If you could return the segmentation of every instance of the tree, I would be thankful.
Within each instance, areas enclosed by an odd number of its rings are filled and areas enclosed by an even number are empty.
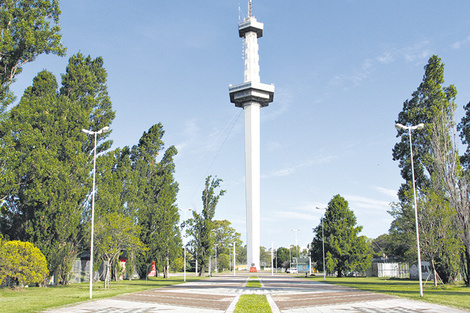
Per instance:
[[[228,268],[232,265],[229,261],[233,253],[233,245],[235,242],[236,249],[240,249],[242,247],[241,234],[237,232],[234,228],[230,226],[232,224],[227,220],[214,220],[214,228],[211,234],[213,242],[217,245],[216,254],[217,252],[217,262],[222,265],[218,266],[224,268]]]
[[[418,211],[418,218],[422,252],[436,268],[443,281],[452,281],[456,274],[455,256],[460,254],[460,244],[454,240],[458,232],[457,228],[469,229],[465,224],[457,226],[459,208],[464,208],[462,212],[466,211],[461,195],[465,194],[459,186],[463,186],[461,179],[461,170],[453,138],[455,123],[454,119],[456,88],[452,85],[448,87],[443,87],[444,79],[444,65],[438,57],[434,55],[429,59],[422,82],[410,100],[405,101],[403,111],[399,113],[398,122],[405,125],[412,124],[425,123],[426,127],[413,133],[414,164],[416,173],[416,180],[417,198],[419,202]],[[393,241],[403,243],[395,246],[397,252],[409,260],[416,259],[416,238],[411,234],[416,233],[413,200],[412,181],[408,132],[399,129],[398,134],[401,138],[401,142],[396,144],[393,153],[394,160],[398,160],[402,169],[402,175],[405,181],[399,192],[400,203],[395,205],[391,212],[395,219],[392,224],[391,233]]]
[[[289,249],[284,247],[279,247],[276,252],[274,262],[275,266],[282,267],[286,269],[290,267],[290,260],[289,253]],[[286,266],[284,266],[285,261],[286,262],[288,262]]]
[[[247,262],[247,249],[246,245],[242,245],[244,246],[240,246],[236,247],[236,263],[241,264],[246,264]]]
[[[223,196],[226,190],[219,190],[218,194],[216,189],[220,187],[222,180],[216,177],[208,176],[205,182],[205,187],[202,193],[203,211],[199,214],[192,210],[193,216],[188,222],[189,227],[188,232],[194,238],[188,243],[193,247],[192,250],[197,254],[193,257],[197,258],[200,269],[199,276],[204,276],[209,260],[209,258],[214,252],[213,246],[214,242],[211,233],[214,229],[214,223],[213,219],[215,214],[215,210],[221,196]]]
[[[385,257],[387,256],[386,252],[386,248],[388,244],[388,234],[383,234],[374,239],[369,239],[368,241],[370,246],[370,250],[372,254],[373,258],[378,258]]]
[[[46,259],[39,249],[29,242],[13,241],[9,241],[0,246],[0,285],[4,283],[7,285],[18,283],[22,286],[35,283],[42,284],[46,278],[47,272],[47,264]]]
[[[95,203],[95,218],[96,222],[95,229],[95,253],[96,255],[95,260],[102,260],[105,270],[105,288],[111,278],[110,270],[112,266],[115,269],[118,262],[118,256],[125,254],[127,256],[126,269],[128,275],[131,279],[135,266],[135,262],[136,254],[141,251],[144,247],[139,238],[140,228],[136,223],[136,214],[128,205],[132,183],[130,152],[127,146],[122,149],[116,149],[100,156],[97,161],[97,191]]]
[[[147,275],[147,266],[154,260],[158,269],[162,268],[164,277],[168,277],[171,260],[175,259],[180,254],[181,246],[180,232],[177,224],[179,219],[178,209],[175,203],[178,190],[178,185],[174,178],[175,165],[174,160],[178,150],[173,146],[169,147],[164,153],[159,163],[156,159],[165,146],[162,140],[164,133],[162,124],[156,124],[143,134],[138,144],[132,148],[131,155],[133,174],[133,191],[129,194],[133,195],[128,204],[136,211],[137,221],[141,228],[141,240],[149,250],[139,254],[138,261],[139,274],[143,277]]]
[[[358,236],[363,226],[356,226],[356,218],[353,212],[349,207],[348,203],[341,195],[337,195],[332,198],[328,204],[323,221],[325,245],[325,252],[326,270],[330,273],[336,272],[338,277],[342,277],[347,271],[363,271],[370,266],[370,256],[368,253],[368,247],[365,236]],[[318,264],[322,264],[322,225],[321,223],[313,230],[316,234],[311,245],[312,249],[312,257]]]
[[[109,286],[111,266],[116,259],[124,251],[140,250],[141,242],[139,238],[139,233],[140,229],[134,225],[133,220],[129,217],[117,212],[113,212],[104,215],[97,219],[95,226],[95,235],[97,254],[103,262],[105,270],[104,284],[105,288]]]
[[[106,72],[102,67],[102,59],[91,60],[78,54],[71,57],[67,72],[62,78],[62,86],[70,87],[59,92],[56,80],[52,73],[45,71],[40,72],[34,79],[32,86],[27,88],[19,104],[8,111],[7,118],[0,122],[0,132],[4,134],[1,142],[10,149],[10,158],[4,169],[9,178],[9,187],[2,203],[0,218],[0,231],[11,238],[32,242],[41,249],[47,258],[50,274],[55,273],[59,282],[67,284],[72,264],[80,249],[83,238],[83,222],[89,220],[83,210],[89,208],[85,200],[91,188],[91,163],[86,160],[93,157],[94,138],[90,139],[82,133],[81,129],[93,129],[110,124],[114,116],[106,89]],[[97,148],[103,150],[110,146],[111,141],[106,141]],[[98,138],[101,144],[108,135],[103,135]],[[71,75],[71,68],[77,68],[81,70]],[[83,83],[71,86],[70,81]]]
[[[462,244],[459,239],[457,231],[453,224],[455,216],[455,212],[454,208],[450,206],[448,201],[442,202],[445,197],[442,194],[444,190],[439,188],[432,191],[427,191],[422,196],[418,204],[420,217],[420,245],[424,256],[426,260],[430,261],[434,274],[434,283],[436,287],[438,275],[444,283],[454,282],[458,274],[460,263],[460,258],[463,248]],[[433,188],[438,184],[433,183]]]
[[[260,264],[263,266],[271,266],[271,251],[266,249],[266,247],[262,246],[260,246]]]
[[[34,61],[39,55],[52,53],[61,56],[65,55],[66,50],[61,41],[60,26],[58,25],[60,12],[58,0],[33,1],[11,0],[5,0],[0,3],[0,28],[2,35],[0,39],[0,117],[6,107],[14,99],[9,89],[11,84],[22,70],[22,66],[29,62]]]

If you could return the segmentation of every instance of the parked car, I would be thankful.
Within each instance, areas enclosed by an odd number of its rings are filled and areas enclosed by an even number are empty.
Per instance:
[[[297,268],[290,268],[285,272],[290,273],[298,273],[298,272]]]

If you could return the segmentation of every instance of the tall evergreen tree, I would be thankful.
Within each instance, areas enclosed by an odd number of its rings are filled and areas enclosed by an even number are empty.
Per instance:
[[[138,223],[141,228],[141,240],[148,249],[139,254],[137,267],[142,278],[148,274],[148,265],[154,260],[158,270],[162,269],[166,278],[168,276],[170,263],[181,244],[177,223],[179,219],[178,209],[175,203],[178,190],[178,186],[174,179],[174,157],[178,151],[172,146],[165,151],[161,160],[157,163],[157,157],[165,147],[162,138],[164,134],[163,125],[156,124],[143,134],[138,144],[132,148],[131,159],[133,163],[133,186],[135,193],[128,205],[136,211]]]
[[[353,212],[349,207],[348,203],[341,195],[336,195],[329,201],[323,222],[323,228],[324,237],[322,237],[322,224],[318,225],[314,230],[315,236],[312,242],[311,249],[313,259],[318,265],[322,264],[323,249],[322,242],[324,238],[326,271],[330,273],[336,273],[338,277],[342,277],[347,271],[357,271],[362,272],[370,266],[370,256],[368,252],[369,248],[367,244],[365,236],[359,236],[363,226],[356,226],[356,218]]]
[[[153,187],[153,193],[157,209],[156,216],[156,221],[157,225],[155,235],[155,239],[158,244],[156,257],[163,271],[164,278],[169,278],[170,262],[180,255],[182,243],[181,238],[180,231],[178,226],[179,216],[178,208],[176,204],[177,193],[179,189],[178,185],[174,179],[174,172],[175,168],[174,161],[174,157],[177,153],[176,148],[173,146],[166,150],[161,161],[156,166],[157,175],[153,176],[154,180],[152,183]]]
[[[446,187],[444,176],[452,172],[455,179],[460,167],[457,161],[457,152],[453,143],[455,99],[457,92],[455,86],[443,87],[444,79],[444,65],[437,56],[432,56],[425,67],[425,72],[422,83],[412,95],[412,99],[405,101],[402,112],[399,113],[398,122],[404,125],[416,125],[423,122],[427,127],[413,133],[413,153],[416,181],[417,197],[419,202],[418,211],[418,219],[422,252],[433,265],[437,265],[436,270],[444,281],[452,281],[456,274],[455,255],[459,255],[461,243],[454,242],[457,232],[455,221],[456,211],[456,203],[449,203],[452,197],[452,191]],[[399,130],[397,135],[401,137],[401,142],[396,144],[393,150],[393,158],[399,162],[405,182],[400,189],[399,194],[400,203],[395,204],[391,212],[394,218],[390,232],[394,242],[402,242],[395,247],[409,260],[416,260],[415,216],[414,211],[410,155],[409,136],[407,131]],[[456,184],[455,180],[449,186]]]

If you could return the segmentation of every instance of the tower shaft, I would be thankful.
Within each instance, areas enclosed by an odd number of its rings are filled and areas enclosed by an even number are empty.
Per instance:
[[[259,269],[260,259],[260,111],[261,105],[255,101],[244,105],[245,129],[245,151],[246,173],[246,213],[247,219],[246,224],[247,246],[247,269],[253,268]]]

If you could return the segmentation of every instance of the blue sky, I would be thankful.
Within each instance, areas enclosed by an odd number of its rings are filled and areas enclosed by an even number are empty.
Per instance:
[[[470,34],[470,1],[401,0],[389,1],[369,0],[301,1],[253,0],[253,15],[264,24],[264,36],[259,39],[261,83],[275,83],[274,103],[261,111],[261,244],[268,247],[288,246],[295,243],[294,229],[298,229],[298,244],[305,247],[312,239],[312,228],[317,226],[323,213],[315,208],[325,206],[334,195],[340,194],[347,200],[363,230],[361,234],[373,238],[388,232],[391,220],[389,203],[397,200],[396,192],[402,182],[397,163],[392,161],[391,150],[397,141],[394,123],[403,104],[420,85],[428,58],[436,53],[445,63],[445,85],[455,84],[457,91],[457,119],[463,115],[463,106],[470,101]],[[178,201],[180,207],[201,210],[201,193],[206,175],[215,175],[224,180],[223,187],[227,192],[220,202],[216,214],[216,219],[228,219],[245,240],[244,135],[242,110],[229,103],[228,85],[243,83],[242,41],[238,36],[238,0],[181,1],[66,0],[60,2],[63,40],[68,49],[68,57],[44,56],[25,66],[13,89],[19,96],[40,70],[47,69],[56,74],[59,81],[70,56],[78,52],[94,57],[103,56],[108,75],[108,88],[117,117],[111,126],[114,148],[137,144],[141,134],[160,121],[166,132],[164,138],[166,146],[175,145],[179,152],[176,161],[176,178],[180,186]],[[240,1],[242,17],[247,15],[247,0]]]

